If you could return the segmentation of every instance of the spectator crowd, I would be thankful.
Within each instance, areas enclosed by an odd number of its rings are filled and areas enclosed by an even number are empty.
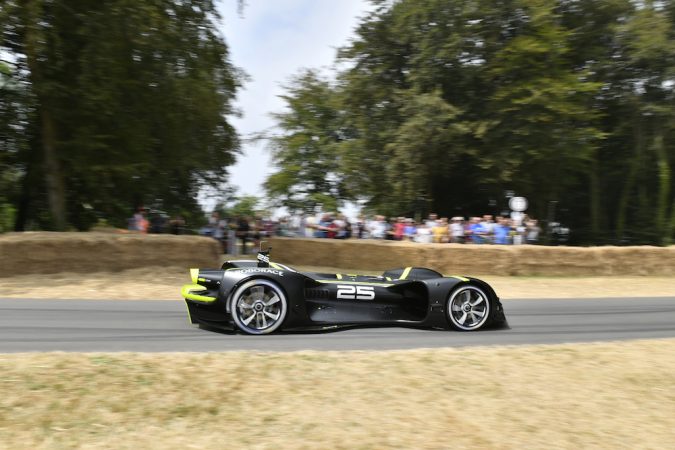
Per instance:
[[[398,217],[387,218],[380,214],[368,219],[362,216],[352,223],[342,215],[329,213],[314,217],[299,216],[280,219],[277,235],[340,239],[344,238],[377,239],[426,243],[495,244],[505,245],[514,244],[534,244],[538,242],[541,231],[537,220],[524,216],[519,221],[508,217],[487,215],[480,217],[471,217],[467,220],[463,217],[440,217],[432,212],[426,220],[416,221],[412,218]]]
[[[163,211],[143,207],[139,207],[132,217],[128,218],[127,223],[127,230],[131,232],[161,234],[161,233],[182,234],[187,234],[186,223],[183,217],[179,215],[170,217]]]
[[[541,233],[538,221],[525,215],[521,218],[513,219],[509,217],[486,215],[468,218],[460,217],[439,217],[434,213],[429,214],[426,220],[416,221],[412,218],[398,217],[387,218],[382,215],[376,215],[369,218],[362,216],[352,221],[342,214],[325,213],[314,216],[302,214],[284,217],[274,221],[259,217],[239,216],[228,219],[220,217],[215,211],[209,219],[208,225],[201,230],[200,234],[211,236],[221,242],[224,252],[232,254],[245,253],[249,247],[256,248],[260,240],[273,236],[338,239],[372,239],[426,243],[484,244],[508,245],[537,244]]]
[[[434,213],[429,214],[426,220],[416,221],[412,218],[400,217],[387,218],[381,214],[368,217],[360,216],[355,220],[349,220],[345,215],[338,213],[324,213],[313,216],[302,213],[273,220],[249,216],[238,216],[222,219],[217,211],[210,215],[207,225],[199,229],[199,234],[212,237],[220,242],[224,252],[232,254],[245,253],[249,247],[257,247],[259,241],[271,236],[339,239],[372,239],[426,243],[485,244],[507,245],[538,244],[541,232],[538,221],[525,215],[515,218],[487,215],[466,218],[457,216],[452,218],[440,217]],[[129,221],[128,230],[144,233],[163,233],[184,234],[190,232],[181,216],[170,217],[162,212],[140,207]]]

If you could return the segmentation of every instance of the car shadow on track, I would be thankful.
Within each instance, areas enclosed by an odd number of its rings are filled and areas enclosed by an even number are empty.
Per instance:
[[[350,330],[399,328],[422,331],[435,332],[446,332],[450,330],[417,327],[413,326],[364,324],[354,324],[352,325],[346,324],[344,325],[334,325],[323,327],[295,329],[276,331],[270,335],[308,335],[336,333]],[[213,326],[206,324],[199,324],[199,329],[216,333],[228,335],[248,335],[236,329],[229,329]],[[473,332],[477,332],[501,330],[511,330],[507,320],[502,323],[496,324],[488,326]],[[269,335],[258,335],[261,336],[271,336]]]

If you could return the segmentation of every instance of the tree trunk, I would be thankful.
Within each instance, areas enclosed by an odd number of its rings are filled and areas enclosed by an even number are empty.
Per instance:
[[[57,231],[63,231],[66,227],[66,212],[65,189],[61,167],[56,148],[56,139],[54,123],[50,112],[42,104],[41,118],[42,124],[42,143],[44,154],[44,160],[45,180],[47,188],[49,206],[51,215],[54,222],[54,226]]]
[[[665,150],[663,139],[663,135],[660,131],[654,138],[654,148],[657,159],[657,174],[659,187],[656,208],[656,227],[658,234],[658,243],[662,245],[668,245],[670,240],[670,231],[668,211],[670,204],[670,196],[671,174],[667,153]]]
[[[632,158],[630,162],[630,167],[627,175],[625,181],[617,209],[616,224],[616,238],[623,241],[624,236],[627,206],[635,183],[638,168],[640,164],[640,158],[636,154],[636,157]]]
[[[42,19],[42,1],[27,1],[26,8],[24,46],[26,55],[26,59],[33,91],[37,98],[37,109],[41,123],[41,141],[43,156],[46,186],[47,186],[49,207],[55,229],[60,231],[66,228],[66,212],[65,187],[57,148],[56,129],[48,97],[42,84],[40,56],[40,47],[44,45],[45,36],[39,25]]]
[[[16,219],[15,217],[14,231],[20,232],[25,231],[28,221],[33,200],[35,194],[36,178],[40,174],[36,174],[36,166],[40,163],[36,160],[39,155],[31,152],[28,156],[25,173],[20,182],[21,188],[18,201]]]
[[[666,236],[668,240],[663,244],[667,245],[671,245],[673,243],[673,239],[675,239],[675,198],[671,207],[671,214],[669,228],[668,232]]]
[[[590,177],[590,225],[593,243],[597,244],[600,232],[600,192],[598,172],[598,163],[597,158],[595,155],[591,164]]]
[[[623,241],[624,236],[626,217],[626,213],[631,193],[633,190],[639,167],[641,163],[644,143],[641,125],[638,114],[634,116],[635,130],[635,152],[634,157],[630,159],[630,166],[617,207],[616,226],[616,238]],[[636,112],[638,110],[636,105]]]

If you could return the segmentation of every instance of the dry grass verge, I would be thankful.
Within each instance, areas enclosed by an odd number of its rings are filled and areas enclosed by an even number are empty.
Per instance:
[[[449,349],[383,352],[152,354],[28,354],[0,355],[0,438],[3,448],[24,449],[78,448],[95,449],[253,448],[258,449],[371,449],[375,448],[422,449],[471,448],[671,448],[675,438],[675,339],[658,341],[522,347]]]
[[[87,274],[65,273],[35,276],[26,275],[0,279],[0,297],[19,298],[107,299],[131,300],[180,299],[180,286],[189,282],[188,269],[167,267],[137,269],[118,272],[98,272]],[[482,278],[491,284],[501,298],[585,298],[618,297],[671,296],[675,295],[675,279],[667,277],[511,277],[483,276]],[[340,271],[334,268],[301,266],[300,270],[335,273]]]

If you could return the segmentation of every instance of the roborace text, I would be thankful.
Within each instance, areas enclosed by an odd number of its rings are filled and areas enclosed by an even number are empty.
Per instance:
[[[264,268],[247,268],[243,269],[228,269],[231,270],[235,273],[240,273],[244,274],[249,273],[267,273],[276,275],[281,276],[283,276],[283,271],[279,270]]]

